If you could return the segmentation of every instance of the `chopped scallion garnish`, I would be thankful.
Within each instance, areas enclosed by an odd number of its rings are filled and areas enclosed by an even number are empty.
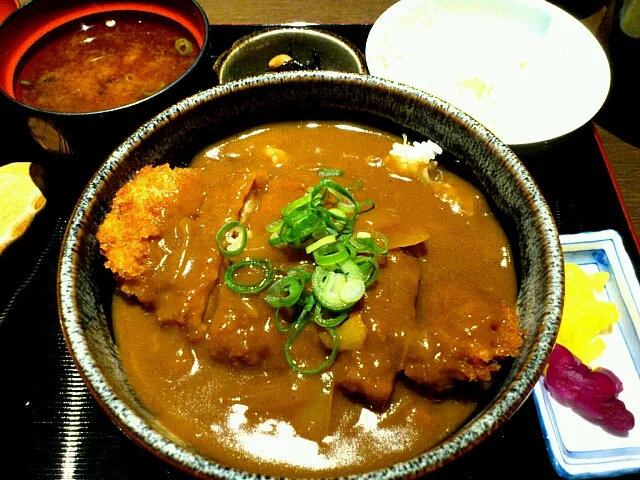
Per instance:
[[[184,56],[192,54],[194,50],[191,42],[185,38],[180,38],[175,41],[174,46],[176,50],[180,55]]]
[[[283,223],[283,219],[278,220],[270,223],[265,227],[267,232],[272,233],[274,233],[279,231]]]
[[[270,233],[269,244],[276,247],[304,248],[307,254],[312,254],[315,262],[312,273],[303,266],[278,270],[279,278],[274,282],[273,268],[268,260],[249,260],[233,264],[226,272],[225,279],[229,288],[241,294],[258,293],[270,285],[264,300],[275,309],[275,323],[278,331],[290,334],[285,344],[285,359],[292,369],[301,374],[315,374],[330,366],[337,356],[339,348],[339,336],[334,329],[346,320],[352,307],[364,296],[365,290],[375,282],[380,272],[377,256],[387,254],[387,241],[385,236],[375,232],[359,232],[354,235],[354,228],[357,217],[373,208],[375,202],[369,201],[358,203],[351,192],[361,187],[361,181],[347,188],[326,177],[341,176],[343,172],[336,169],[319,169],[317,174],[323,177],[315,187],[308,189],[306,194],[285,206],[281,211],[282,217],[268,224],[265,229]],[[296,362],[292,357],[292,345],[305,327],[312,322],[328,330],[333,340],[333,347],[325,362],[316,367],[309,368]],[[225,255],[236,254],[237,249],[222,248],[223,240],[232,245],[241,235],[243,239],[242,250],[246,243],[247,232],[240,222],[230,222],[218,234],[217,239],[220,249]],[[264,275],[260,281],[249,284],[239,283],[235,278],[237,271],[244,267],[262,269]],[[283,307],[287,310],[286,318],[282,319]]]
[[[347,313],[342,313],[335,316],[336,317],[323,318],[323,315],[326,311],[318,304],[316,304],[314,315],[314,320],[316,324],[322,327],[328,328],[335,327],[341,324],[348,318],[349,314]]]
[[[302,275],[296,272],[292,272],[273,283],[269,288],[265,301],[271,306],[275,308],[286,307],[292,307],[299,299],[306,283],[306,278]]]
[[[216,242],[221,253],[226,256],[236,256],[242,253],[246,247],[247,239],[247,231],[245,226],[239,221],[232,221],[224,225],[218,232],[216,236]],[[227,248],[223,247],[226,242]]]
[[[305,316],[303,319],[296,322],[293,327],[293,332],[289,337],[285,343],[285,359],[289,366],[296,372],[306,375],[311,375],[319,373],[331,365],[335,360],[339,351],[339,336],[334,327],[328,327],[326,328],[333,340],[332,351],[324,362],[320,365],[314,368],[305,369],[296,363],[292,356],[292,345],[304,328],[309,322],[309,318]]]
[[[281,214],[285,217],[295,210],[306,205],[310,202],[311,198],[309,194],[308,194],[292,202],[286,206],[281,210]]]
[[[324,237],[309,245],[305,248],[305,252],[308,254],[313,252],[319,248],[332,243],[336,243],[336,237],[333,235],[328,235]]]
[[[333,242],[320,247],[313,252],[313,256],[318,266],[327,266],[337,264],[349,258],[350,253],[344,243],[339,243]]]
[[[250,259],[232,264],[227,270],[225,274],[225,281],[228,287],[238,294],[256,294],[268,287],[273,280],[274,276],[272,264],[269,260],[264,259]],[[237,271],[244,268],[258,269],[262,271],[262,277],[259,281],[250,283],[241,283],[236,281],[235,278]]]

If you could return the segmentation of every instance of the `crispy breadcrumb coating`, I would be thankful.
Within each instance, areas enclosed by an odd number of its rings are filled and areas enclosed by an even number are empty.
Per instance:
[[[147,166],[142,168],[131,181],[124,185],[116,194],[112,203],[112,208],[99,229],[96,236],[100,243],[101,251],[107,259],[105,266],[113,271],[118,278],[124,280],[131,280],[143,274],[150,266],[151,241],[161,234],[163,223],[172,210],[180,209],[180,205],[177,201],[180,191],[195,179],[194,172],[186,168],[172,168],[165,164],[157,167]]]
[[[443,294],[446,289],[458,299],[458,306],[452,309],[444,309],[434,308],[425,318],[425,329],[410,343],[406,360],[405,375],[416,382],[438,391],[446,390],[454,386],[455,381],[486,382],[491,381],[491,374],[500,369],[499,361],[509,357],[516,357],[523,342],[517,313],[505,303],[484,297],[464,288],[449,286],[440,286],[437,295]]]

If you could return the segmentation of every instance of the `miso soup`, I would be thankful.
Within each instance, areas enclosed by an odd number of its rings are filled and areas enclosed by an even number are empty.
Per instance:
[[[130,104],[146,98],[163,89],[179,78],[194,62],[200,51],[200,46],[191,33],[182,25],[160,15],[143,12],[122,12],[94,14],[68,23],[51,31],[32,46],[22,60],[17,70],[15,87],[16,99],[28,105],[48,111],[72,113],[101,111]]]

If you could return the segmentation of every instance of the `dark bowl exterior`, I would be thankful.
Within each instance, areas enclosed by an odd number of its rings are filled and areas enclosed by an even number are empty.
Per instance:
[[[0,87],[0,106],[12,120],[7,138],[33,139],[46,152],[60,156],[60,161],[71,158],[78,160],[79,168],[87,168],[85,182],[111,151],[140,125],[168,106],[200,89],[211,86],[207,81],[213,77],[210,73],[211,63],[209,40],[209,22],[203,10],[195,0],[136,0],[131,4],[165,7],[169,11],[180,13],[185,20],[193,24],[202,35],[203,45],[200,53],[189,69],[172,84],[145,99],[124,106],[102,111],[82,113],[61,113],[42,110],[22,103],[14,98],[11,93]],[[115,11],[123,3],[109,0],[90,3],[85,0],[68,0],[62,5],[58,0],[33,0],[11,14],[0,27],[0,43],[3,47],[0,56],[0,72],[3,76],[15,75],[7,65],[11,62],[11,53],[28,33],[43,27],[72,12],[74,8],[84,8],[92,5],[107,8],[112,4]]]
[[[377,479],[414,477],[436,469],[467,452],[497,429],[525,400],[542,372],[555,341],[562,308],[563,292],[563,258],[555,225],[549,209],[529,174],[512,151],[472,118],[437,98],[406,86],[368,76],[325,72],[297,72],[251,78],[201,92],[164,111],[134,133],[104,163],[90,182],[77,205],[67,228],[60,257],[58,276],[58,303],[63,332],[72,357],[91,392],[115,423],[142,446],[175,465],[198,476],[234,479],[256,479],[259,475],[229,468],[203,456],[166,431],[139,402],[127,383],[109,327],[109,315],[113,283],[103,264],[95,234],[116,192],[144,165],[167,163],[184,166],[198,149],[254,124],[276,120],[330,117],[369,123],[393,125],[403,131],[428,137],[465,163],[496,207],[514,226],[513,253],[520,266],[518,309],[525,335],[523,348],[496,394],[466,425],[440,444],[417,457],[358,477]]]

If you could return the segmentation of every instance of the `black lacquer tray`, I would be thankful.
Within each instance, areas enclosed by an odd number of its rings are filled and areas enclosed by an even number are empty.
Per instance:
[[[0,396],[1,430],[4,441],[0,449],[0,478],[13,479],[36,478],[67,479],[179,479],[188,477],[145,451],[119,431],[88,393],[67,351],[59,324],[56,300],[56,271],[61,241],[66,224],[83,185],[65,184],[65,174],[54,176],[48,195],[48,205],[22,240],[10,248],[0,258],[0,270],[3,287],[0,291],[0,353],[1,391]],[[612,229],[619,232],[632,259],[636,272],[640,274],[640,255],[605,158],[592,124],[588,124],[559,142],[543,146],[534,153],[521,153],[520,157],[530,170],[552,209],[561,234]],[[430,478],[517,478],[521,476],[538,479],[557,478],[547,454],[533,399],[531,397],[502,428],[473,451],[434,474]],[[234,40],[261,27],[257,26],[214,26],[212,30],[213,53],[218,55],[231,45]],[[320,28],[338,33],[363,49],[370,25],[321,25]],[[30,149],[13,148],[7,161],[32,160]]]

